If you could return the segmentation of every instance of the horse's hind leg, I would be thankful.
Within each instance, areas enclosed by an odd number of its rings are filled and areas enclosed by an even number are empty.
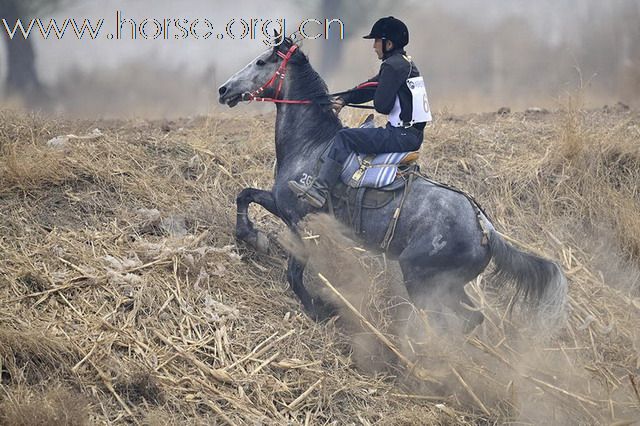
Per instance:
[[[431,270],[418,273],[405,273],[404,282],[411,300],[417,308],[427,311],[430,322],[437,331],[451,331],[452,326],[457,327],[461,326],[462,332],[466,333],[470,332],[484,320],[484,316],[473,308],[473,303],[464,290],[465,281],[455,271],[439,271]]]
[[[278,210],[271,192],[253,188],[244,188],[237,197],[236,238],[247,243],[258,251],[264,252],[268,252],[269,246],[269,241],[265,234],[255,229],[253,224],[248,216],[248,208],[251,203],[257,203],[273,214],[278,216]]]
[[[463,332],[470,332],[485,319],[482,313],[473,309],[473,303],[464,290],[465,284],[479,274],[485,268],[488,257],[481,251],[476,252],[471,251],[465,255],[460,255],[464,248],[458,247],[458,253],[444,252],[439,256],[429,256],[421,251],[405,249],[399,260],[403,275],[405,286],[412,301],[417,307],[428,311],[435,327],[440,330],[448,330],[453,323],[461,323]]]

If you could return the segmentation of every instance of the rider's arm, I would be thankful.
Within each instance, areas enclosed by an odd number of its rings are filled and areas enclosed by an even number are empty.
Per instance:
[[[365,82],[360,84],[352,89],[347,93],[341,96],[345,103],[356,104],[360,104],[372,101],[374,97],[379,76],[377,75],[370,79]]]
[[[394,106],[397,94],[404,81],[404,77],[388,63],[384,62],[381,67],[378,80],[378,84],[374,98],[374,107],[377,112],[385,115],[390,113]]]

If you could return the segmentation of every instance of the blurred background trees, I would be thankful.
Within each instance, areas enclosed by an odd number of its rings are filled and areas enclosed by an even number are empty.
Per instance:
[[[4,85],[4,95],[24,99],[27,106],[41,106],[51,99],[48,106],[74,114],[94,116],[103,114],[121,116],[131,114],[174,116],[205,113],[216,106],[215,86],[221,84],[242,64],[256,55],[263,46],[260,39],[188,40],[107,40],[105,35],[114,28],[116,10],[121,10],[126,17],[140,21],[146,18],[209,18],[222,28],[229,18],[286,18],[290,34],[303,19],[339,18],[344,24],[345,40],[338,39],[337,28],[332,26],[327,39],[307,40],[302,47],[310,56],[313,65],[327,81],[332,91],[347,89],[376,73],[380,65],[368,41],[361,38],[379,17],[391,15],[404,19],[412,35],[407,51],[413,57],[429,85],[434,109],[447,109],[452,112],[492,111],[504,105],[518,110],[531,106],[555,108],[558,95],[581,86],[588,106],[596,106],[619,101],[640,108],[640,0],[582,0],[559,2],[555,0],[447,0],[396,0],[392,2],[377,0],[235,0],[231,3],[202,0],[175,2],[168,0],[104,0],[96,1],[54,0],[0,0],[0,15],[13,27],[17,18],[41,17],[45,26],[51,18],[105,18],[103,33],[97,40],[77,40],[71,32],[62,40],[55,39],[43,40],[38,31],[29,41],[19,36],[10,41],[0,22],[0,86]]]
[[[0,27],[0,36],[3,40],[6,53],[6,76],[4,86],[5,96],[21,98],[28,106],[36,106],[46,104],[48,100],[48,96],[39,78],[36,65],[36,53],[32,38],[25,39],[19,29],[13,39],[8,36],[3,23]],[[39,13],[48,13],[63,5],[67,0],[0,0],[0,19],[5,19],[9,29],[13,30],[18,18],[26,29],[28,25],[28,21]]]

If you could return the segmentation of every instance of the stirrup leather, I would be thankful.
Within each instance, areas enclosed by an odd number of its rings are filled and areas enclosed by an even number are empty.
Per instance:
[[[296,196],[316,208],[322,208],[325,204],[328,197],[328,192],[327,190],[316,185],[316,181],[315,178],[311,185],[304,185],[296,181],[289,181],[288,186]]]

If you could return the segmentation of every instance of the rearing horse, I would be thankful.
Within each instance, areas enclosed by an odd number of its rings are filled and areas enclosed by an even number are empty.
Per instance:
[[[392,240],[386,252],[389,257],[398,260],[408,294],[416,306],[441,312],[445,308],[451,309],[466,322],[468,330],[483,321],[482,313],[464,308],[461,302],[473,305],[464,290],[464,285],[479,275],[493,258],[497,285],[509,280],[515,282],[517,293],[546,316],[561,317],[566,303],[567,283],[560,267],[549,260],[521,251],[506,243],[487,218],[465,195],[417,178],[409,188]],[[271,191],[249,188],[243,189],[237,197],[236,237],[256,248],[262,247],[267,238],[256,229],[248,216],[248,208],[251,203],[257,203],[281,219],[295,232],[299,222],[312,211],[308,205],[297,199],[286,183],[312,170],[342,124],[326,103],[311,102],[329,96],[326,84],[313,69],[306,56],[290,38],[284,38],[279,45],[265,51],[226,81],[219,89],[219,102],[232,107],[243,100],[268,100],[276,103],[275,141],[277,164],[274,184]],[[389,221],[400,201],[396,200],[381,208],[363,210],[359,238],[364,245],[374,249],[383,240]],[[304,261],[289,255],[287,277],[292,288],[309,314],[315,318],[326,309],[322,301],[312,298],[303,284]]]

